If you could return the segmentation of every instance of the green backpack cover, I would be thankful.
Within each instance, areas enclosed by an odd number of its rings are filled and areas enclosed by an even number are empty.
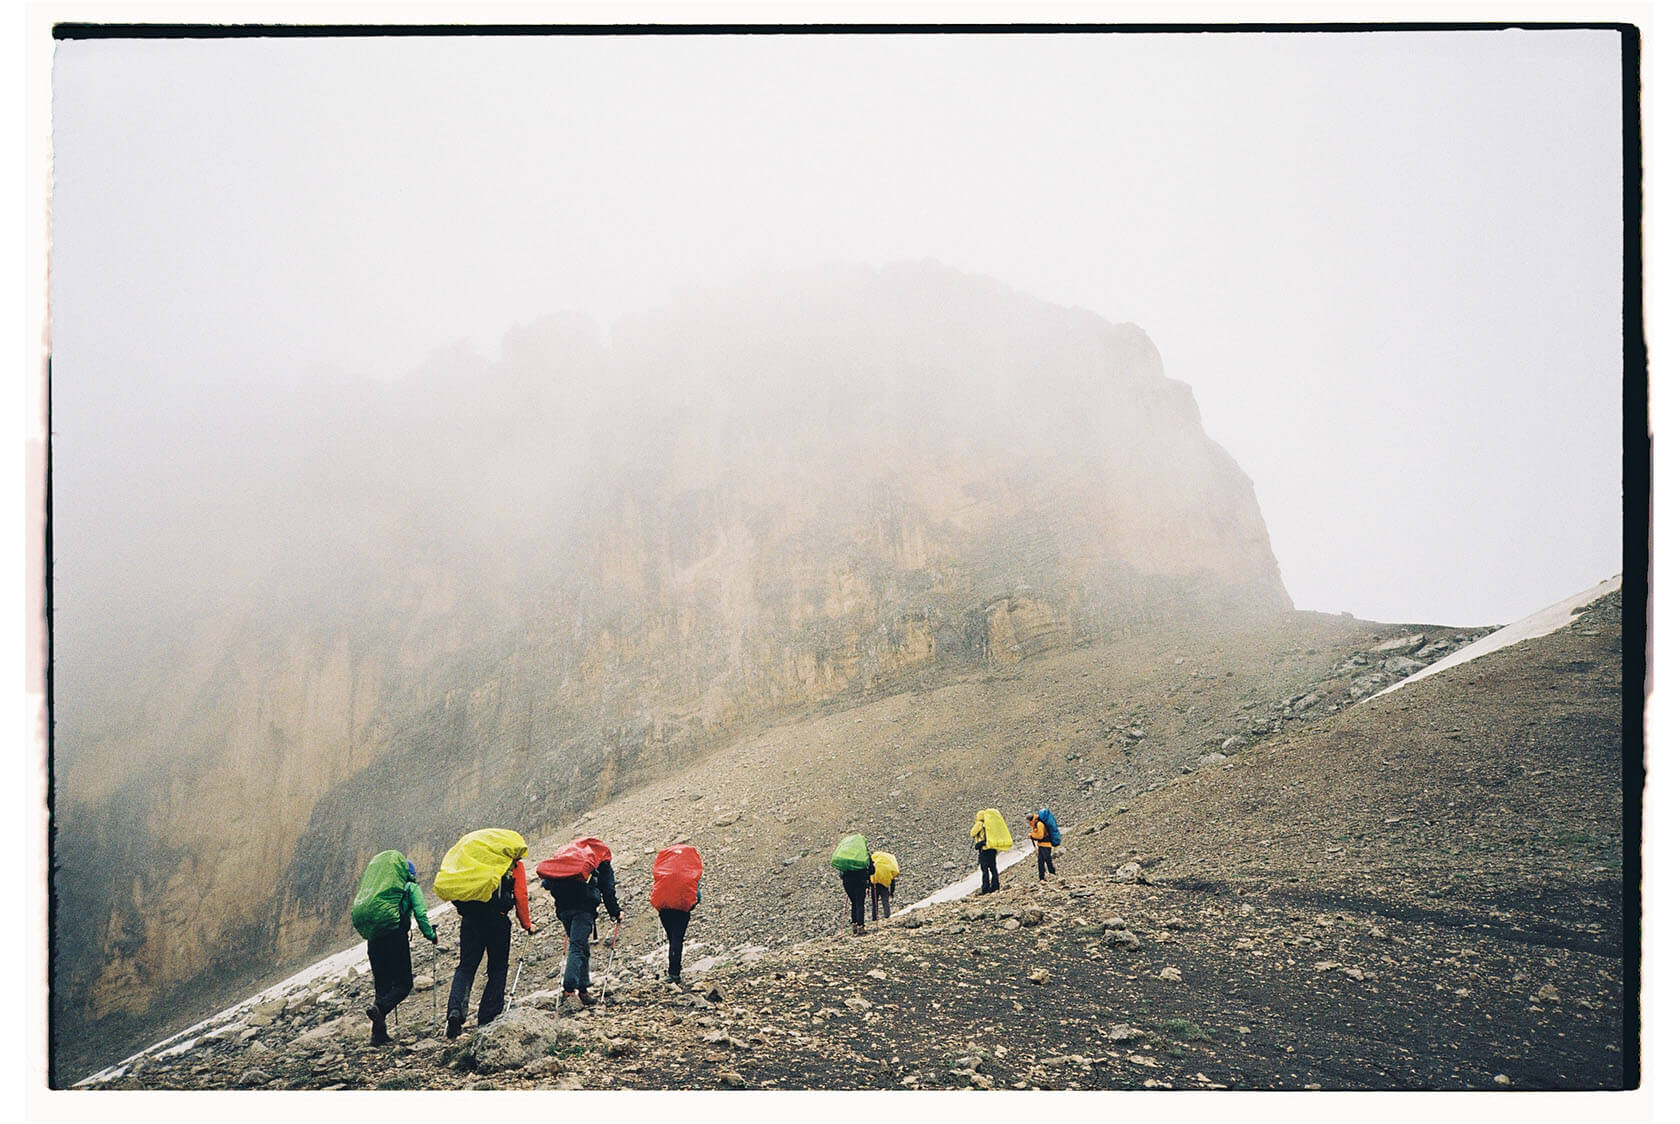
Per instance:
[[[403,905],[407,896],[406,885],[409,879],[408,863],[404,855],[396,850],[387,850],[376,855],[370,862],[361,880],[352,905],[351,916],[355,928],[362,937],[370,940],[399,930],[404,924]]]
[[[831,864],[835,869],[843,872],[867,870],[870,862],[870,853],[863,835],[856,834],[843,837],[831,858]]]

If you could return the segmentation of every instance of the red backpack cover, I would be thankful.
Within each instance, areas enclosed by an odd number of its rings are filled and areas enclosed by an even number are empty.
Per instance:
[[[698,902],[698,884],[702,871],[702,861],[697,849],[688,845],[678,845],[660,850],[655,857],[653,868],[653,884],[649,903],[656,909],[692,910]]]
[[[549,858],[538,864],[536,870],[539,877],[554,879],[575,877],[588,879],[600,864],[611,860],[611,854],[606,844],[597,838],[583,837],[563,845]]]

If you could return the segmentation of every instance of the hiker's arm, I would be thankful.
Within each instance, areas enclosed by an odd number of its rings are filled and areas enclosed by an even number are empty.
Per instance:
[[[414,882],[408,882],[406,886],[410,904],[414,918],[420,929],[424,938],[435,943],[437,939],[436,933],[429,920],[423,895],[418,884]]]
[[[602,892],[603,900],[610,917],[617,921],[621,913],[620,905],[616,892],[616,878],[610,860],[603,862],[597,869],[598,881]]]
[[[512,871],[516,914],[520,924],[528,933],[534,931],[529,912],[528,893],[523,865],[521,861],[515,860]]]

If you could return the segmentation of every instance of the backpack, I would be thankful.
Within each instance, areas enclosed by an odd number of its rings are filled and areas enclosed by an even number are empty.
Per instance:
[[[483,829],[464,836],[446,853],[434,882],[433,890],[440,900],[454,902],[469,901],[490,902],[495,897],[512,865],[527,853],[528,847],[519,833],[506,829]]]
[[[586,882],[591,879],[600,863],[611,861],[611,852],[603,841],[592,837],[582,837],[560,847],[552,856],[537,865],[536,872],[545,883],[574,877]]]
[[[351,918],[356,931],[365,939],[371,940],[401,930],[406,919],[404,909],[408,899],[409,864],[401,852],[387,849],[373,857],[363,875],[352,903]]]
[[[867,870],[870,864],[870,853],[863,835],[856,834],[843,837],[831,858],[831,867],[842,872]]]
[[[1041,809],[1037,814],[1039,819],[1046,826],[1046,840],[1056,847],[1061,845],[1062,839],[1058,824],[1052,812],[1048,809]]]
[[[899,867],[895,857],[891,854],[886,852],[874,852],[872,857],[875,867],[875,872],[870,881],[890,888],[899,873]]]
[[[661,849],[655,856],[652,875],[653,883],[649,901],[654,909],[692,910],[699,902],[699,881],[702,871],[702,861],[697,849],[688,845],[679,845]]]

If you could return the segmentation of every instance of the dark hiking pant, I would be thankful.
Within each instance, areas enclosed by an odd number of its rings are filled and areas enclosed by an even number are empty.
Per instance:
[[[376,1005],[382,1014],[390,1012],[412,992],[413,975],[407,930],[368,939],[367,951],[372,973]]]
[[[1037,852],[1038,874],[1040,880],[1044,880],[1047,872],[1054,875],[1056,871],[1053,862],[1053,847],[1040,845],[1036,847]]]
[[[557,916],[568,934],[569,949],[563,977],[563,991],[574,991],[590,987],[590,940],[597,916],[594,909],[586,911],[557,911]]]
[[[851,921],[854,926],[861,926],[864,922],[864,899],[870,876],[867,871],[841,871],[842,882],[851,904]]]
[[[669,943],[668,973],[671,980],[680,980],[682,959],[683,942],[690,919],[690,911],[671,908],[660,908],[658,914]]]
[[[892,892],[890,888],[872,881],[870,885],[872,912],[871,920],[879,920],[884,916],[890,919],[891,911],[891,900]]]
[[[505,1003],[505,989],[511,937],[511,921],[506,913],[480,902],[457,902],[456,906],[461,915],[460,940],[460,962],[454,974],[448,1002],[448,1014],[464,1021],[467,1001],[481,958],[487,958],[487,979],[477,1011],[478,1024],[482,1026],[494,1020],[503,1010]]]
[[[989,848],[982,848],[978,850],[981,879],[980,893],[986,893],[993,892],[999,889],[999,879],[997,863],[997,850]]]

